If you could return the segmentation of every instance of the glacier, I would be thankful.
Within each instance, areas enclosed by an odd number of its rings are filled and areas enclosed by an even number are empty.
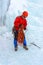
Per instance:
[[[21,0],[23,1],[19,0],[0,0],[0,65],[43,65],[43,0],[37,0],[39,1],[35,0]],[[27,10],[29,13],[29,15],[27,19],[28,23],[27,30],[25,32],[26,39],[29,50],[27,51],[22,48],[23,47],[18,46],[18,50],[16,53],[14,50],[13,37],[12,32],[12,28],[14,20],[16,16],[21,15],[24,10]],[[40,50],[38,47],[34,47],[36,46],[29,44],[31,43],[33,42],[37,45],[40,46]]]

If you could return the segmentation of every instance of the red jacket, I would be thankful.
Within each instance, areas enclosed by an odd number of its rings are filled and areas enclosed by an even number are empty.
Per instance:
[[[22,25],[23,23],[25,29],[27,25],[27,23],[26,19],[21,16],[20,16],[16,17],[16,18],[14,22],[14,26],[17,31],[19,29],[19,25]]]

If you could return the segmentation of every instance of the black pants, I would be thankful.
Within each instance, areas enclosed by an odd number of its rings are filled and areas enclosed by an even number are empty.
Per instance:
[[[14,39],[18,40],[17,39],[18,35],[18,31],[15,30],[14,33]]]

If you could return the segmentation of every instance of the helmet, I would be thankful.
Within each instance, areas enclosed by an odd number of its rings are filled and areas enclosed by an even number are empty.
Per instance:
[[[25,17],[29,16],[28,15],[28,12],[26,11],[25,11],[21,14]]]

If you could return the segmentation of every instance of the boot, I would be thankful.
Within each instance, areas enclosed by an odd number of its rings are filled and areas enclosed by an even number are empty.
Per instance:
[[[27,50],[28,50],[27,46],[23,46],[24,49]]]
[[[19,50],[18,49],[18,47],[15,47],[15,51]]]

